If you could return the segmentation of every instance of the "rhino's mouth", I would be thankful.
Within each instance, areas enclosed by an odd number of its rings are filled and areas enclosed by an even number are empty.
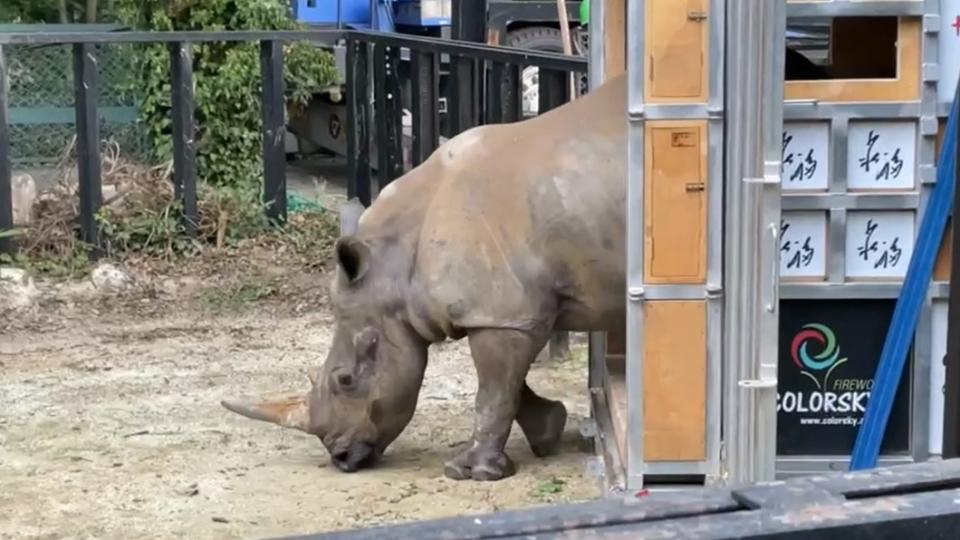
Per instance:
[[[379,458],[381,453],[378,449],[371,445],[366,443],[356,443],[347,449],[338,451],[331,454],[331,459],[335,467],[342,472],[352,473],[358,470],[372,466]]]

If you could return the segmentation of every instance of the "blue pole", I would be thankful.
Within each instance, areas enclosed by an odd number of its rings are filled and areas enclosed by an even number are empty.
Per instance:
[[[917,235],[917,241],[886,337],[862,424],[857,434],[849,467],[850,471],[874,468],[878,459],[880,449],[909,348],[914,337],[917,321],[922,303],[926,295],[952,203],[955,186],[956,150],[958,99],[960,88],[958,83],[937,165],[937,180]]]

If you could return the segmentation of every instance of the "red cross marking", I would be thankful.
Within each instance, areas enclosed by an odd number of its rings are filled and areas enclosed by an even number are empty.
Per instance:
[[[957,15],[953,23],[950,25],[955,29],[957,37],[958,36],[960,36],[960,15]]]

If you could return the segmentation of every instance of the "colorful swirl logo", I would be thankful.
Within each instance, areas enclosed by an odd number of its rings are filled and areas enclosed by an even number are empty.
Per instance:
[[[840,359],[839,350],[834,332],[827,326],[816,323],[812,323],[804,326],[794,337],[791,344],[791,358],[803,374],[811,378],[816,384],[818,389],[825,389],[830,375],[834,369],[849,360],[845,357]],[[812,356],[809,349],[811,342],[816,342],[821,350]],[[812,372],[825,372],[822,383]]]

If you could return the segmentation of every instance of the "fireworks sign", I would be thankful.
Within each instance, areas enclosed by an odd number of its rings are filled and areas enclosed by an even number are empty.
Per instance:
[[[895,300],[783,300],[781,307],[777,410],[778,414],[777,453],[781,456],[805,456],[850,455],[873,387],[873,380],[895,304]],[[908,453],[909,449],[910,391],[912,355],[911,360],[905,367],[881,449],[884,454]]]

